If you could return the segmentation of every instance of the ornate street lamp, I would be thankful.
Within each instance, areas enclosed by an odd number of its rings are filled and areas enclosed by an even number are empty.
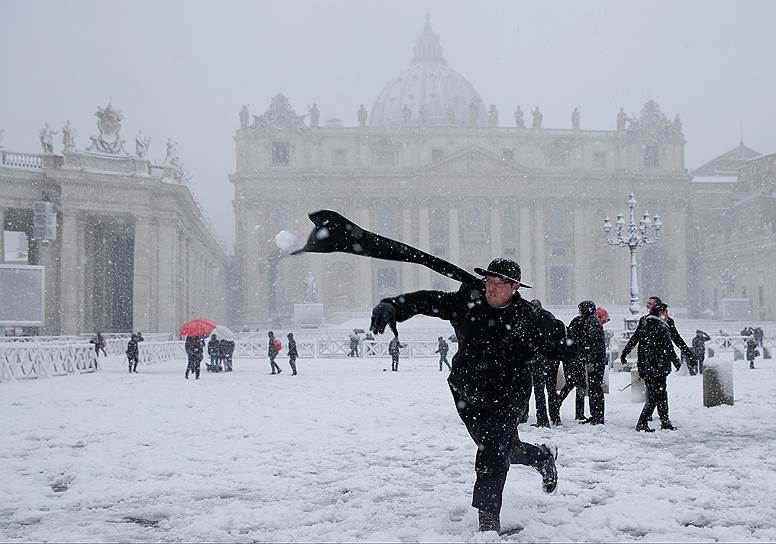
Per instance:
[[[627,201],[630,217],[627,225],[621,213],[617,215],[617,219],[613,224],[607,216],[604,220],[603,227],[607,241],[610,245],[629,248],[630,254],[630,304],[629,308],[630,316],[624,319],[624,326],[623,337],[628,338],[635,329],[638,322],[638,316],[640,309],[637,272],[636,249],[645,244],[653,244],[657,242],[663,225],[658,215],[651,218],[646,210],[637,224],[634,215],[634,209],[637,202],[634,193],[630,192]]]

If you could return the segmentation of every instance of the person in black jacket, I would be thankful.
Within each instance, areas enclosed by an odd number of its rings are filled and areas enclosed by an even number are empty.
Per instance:
[[[746,358],[750,365],[750,369],[755,369],[754,362],[755,358],[761,354],[757,348],[757,342],[755,337],[752,335],[746,340]]]
[[[627,365],[626,357],[639,342],[643,333],[643,325],[645,320],[648,316],[651,309],[655,304],[662,304],[662,300],[656,296],[652,296],[647,300],[646,305],[648,314],[641,317],[637,326],[633,334],[624,347],[620,355],[621,363]],[[674,321],[670,316],[666,316],[665,322],[669,329],[672,341],[680,350],[683,355],[690,361],[694,361],[695,356],[682,338],[677,329]],[[640,358],[641,351],[637,349],[637,358]]]
[[[298,357],[297,345],[293,335],[290,331],[287,335],[288,343],[288,348],[289,364],[292,370],[292,375],[297,375],[296,360]]]
[[[691,343],[691,349],[695,357],[695,361],[697,362],[697,366],[688,364],[688,369],[691,375],[696,374],[696,369],[699,374],[703,374],[703,365],[705,358],[705,343],[711,339],[708,334],[701,330],[696,330],[696,334]]]
[[[636,426],[636,431],[655,432],[647,425],[656,406],[661,422],[661,428],[665,430],[676,430],[669,418],[669,411],[666,380],[671,371],[672,362],[678,371],[680,367],[680,362],[674,351],[670,330],[667,324],[668,314],[668,306],[663,303],[653,304],[649,314],[644,319],[639,348],[638,371],[646,386],[646,401]]]
[[[573,318],[568,327],[567,332],[568,337],[577,345],[577,357],[574,361],[564,362],[564,374],[566,382],[556,398],[555,404],[550,406],[550,414],[553,420],[561,421],[559,413],[562,403],[571,391],[575,388],[575,420],[582,422],[588,421],[584,414],[585,410],[584,403],[587,385],[587,365],[593,361],[592,351],[594,342],[592,337],[595,326],[600,324],[595,317],[596,305],[591,301],[583,301],[578,306],[579,315]],[[601,335],[603,331],[601,326]]]
[[[221,361],[221,345],[219,340],[215,334],[212,334],[208,343],[207,351],[210,358],[210,364],[206,366],[209,372],[222,372]]]
[[[203,358],[204,344],[203,338],[199,336],[187,336],[185,344],[185,349],[188,360],[187,368],[185,374],[185,378],[188,379],[190,372],[195,374],[197,380],[200,376],[200,365]]]
[[[233,371],[233,355],[235,347],[235,342],[231,340],[222,339],[221,342],[222,355],[224,363],[224,369],[227,373]]]
[[[406,347],[406,344],[401,344],[399,341],[398,336],[396,336],[389,342],[388,351],[392,360],[392,364],[391,371],[399,371],[399,365],[400,349]]]
[[[453,356],[448,382],[459,415],[477,446],[475,466],[476,474],[472,503],[478,510],[480,531],[500,530],[500,514],[503,490],[510,464],[530,465],[541,473],[544,492],[551,493],[558,487],[555,461],[558,453],[546,445],[537,445],[521,442],[518,433],[518,423],[521,401],[530,393],[531,381],[529,362],[539,353],[551,359],[560,359],[560,353],[567,347],[564,342],[565,328],[552,314],[531,304],[519,295],[521,273],[518,263],[507,259],[494,259],[486,269],[474,268],[477,274],[484,276],[484,280],[473,279],[463,283],[457,292],[420,291],[384,299],[374,308],[370,328],[374,333],[382,333],[389,324],[394,334],[398,335],[396,324],[419,314],[437,317],[451,322],[458,338],[458,352]]]
[[[551,419],[548,414],[548,403],[551,408],[557,404],[557,392],[556,388],[557,378],[560,361],[549,359],[541,354],[537,354],[530,364],[532,373],[533,391],[535,401],[536,421],[532,426],[541,427],[549,427]],[[539,308],[542,308],[541,300],[534,299],[530,302]],[[553,425],[560,425],[561,423],[559,419],[552,419]]]
[[[449,351],[449,345],[441,335],[438,339],[438,349],[434,352],[439,354],[439,371],[442,371],[442,367],[443,363],[447,366],[448,370],[452,370],[447,358],[447,355]]]
[[[129,369],[129,373],[137,373],[137,365],[139,361],[139,350],[138,343],[139,339],[137,334],[132,333],[129,341],[127,346],[126,353],[128,361]]]

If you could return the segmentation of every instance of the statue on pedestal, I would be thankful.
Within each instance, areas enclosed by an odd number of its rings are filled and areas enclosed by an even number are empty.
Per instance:
[[[537,129],[542,128],[543,116],[538,106],[531,110],[532,116],[532,128]]]
[[[366,127],[368,113],[366,109],[362,103],[357,113],[358,122],[360,127]]]
[[[623,108],[621,107],[617,115],[617,131],[624,131],[626,127],[626,122],[628,121],[628,117],[625,113]]]
[[[175,165],[174,160],[178,158],[177,153],[176,146],[177,148],[177,143],[168,138],[166,146],[166,155],[164,160],[164,164]]]
[[[135,140],[136,146],[136,155],[142,159],[146,159],[151,140],[150,138],[143,135],[142,130],[140,130],[137,135]]]
[[[121,112],[112,108],[111,103],[105,108],[99,108],[95,115],[98,119],[97,125],[100,133],[96,136],[91,136],[92,143],[87,150],[111,154],[127,154],[123,147],[124,142],[120,137],[121,122],[123,119]]]
[[[40,131],[39,135],[43,151],[43,153],[54,153],[53,140],[53,136],[59,132],[52,131],[48,123],[45,123],[45,125]]]
[[[316,103],[314,103],[310,109],[309,107],[310,123],[310,127],[318,127],[319,125],[320,112],[318,108]]]
[[[525,128],[524,112],[518,104],[514,113],[515,123],[517,128]]]
[[[240,125],[242,129],[248,128],[249,118],[249,113],[247,105],[243,105],[239,113]]]
[[[488,127],[498,127],[498,112],[496,107],[493,103],[489,108],[488,115]]]
[[[67,120],[66,123],[62,129],[62,140],[64,148],[63,151],[73,151],[75,148],[74,132],[71,125],[71,121]]]
[[[312,273],[309,273],[305,281],[305,291],[303,301],[309,304],[318,303],[319,295],[317,283],[315,278]]]
[[[572,128],[574,130],[580,130],[581,115],[578,107],[575,107],[571,114]]]

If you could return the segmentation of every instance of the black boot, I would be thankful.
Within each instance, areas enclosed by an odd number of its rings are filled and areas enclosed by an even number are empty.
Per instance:
[[[649,433],[654,432],[654,429],[650,428],[647,422],[638,422],[635,428],[637,432],[643,431]]]
[[[494,513],[482,510],[478,510],[479,526],[479,532],[493,531],[500,532],[501,529],[500,524],[500,518],[498,513]]]
[[[557,470],[555,461],[557,458],[557,447],[554,448],[554,452],[546,443],[539,446],[545,457],[542,461],[532,465],[542,476],[542,488],[545,493],[551,494],[556,490],[558,482]]]
[[[672,424],[670,420],[665,420],[667,421],[661,422],[661,429],[664,430],[676,430],[676,427]]]

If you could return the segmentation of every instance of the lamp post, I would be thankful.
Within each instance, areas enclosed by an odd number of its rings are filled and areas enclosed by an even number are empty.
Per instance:
[[[658,241],[663,224],[658,215],[650,218],[648,212],[644,212],[641,219],[636,224],[634,210],[637,201],[633,192],[628,194],[627,203],[629,210],[629,221],[626,225],[622,212],[617,215],[617,219],[613,224],[607,216],[604,220],[603,227],[607,242],[611,245],[628,248],[630,252],[630,304],[629,308],[630,316],[624,319],[624,326],[623,337],[628,338],[634,331],[638,322],[637,316],[640,311],[636,254],[636,248],[646,244],[652,245]]]

